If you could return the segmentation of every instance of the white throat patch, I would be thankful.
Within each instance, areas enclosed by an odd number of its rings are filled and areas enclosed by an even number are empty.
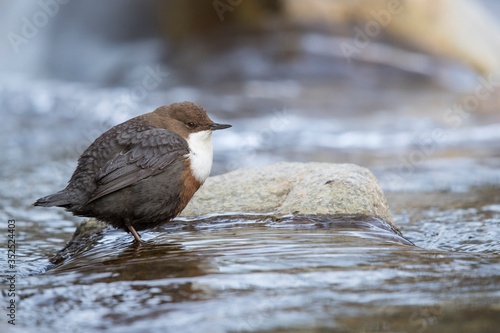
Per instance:
[[[189,134],[187,141],[189,146],[190,152],[186,157],[190,158],[191,168],[195,177],[199,182],[203,183],[209,175],[211,171],[213,158],[213,149],[211,137],[212,133],[211,129],[198,132]]]

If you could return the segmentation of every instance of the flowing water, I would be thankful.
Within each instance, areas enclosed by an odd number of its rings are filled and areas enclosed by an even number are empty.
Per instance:
[[[160,67],[169,73],[158,88],[139,95],[142,80],[156,65],[137,66],[136,81],[120,86],[102,86],[58,80],[29,79],[20,75],[4,75],[0,81],[1,142],[0,217],[6,227],[8,219],[15,219],[16,263],[16,327],[8,325],[3,312],[0,330],[16,332],[287,332],[291,331],[318,332],[497,332],[500,325],[500,119],[498,107],[490,112],[446,113],[457,100],[457,94],[432,73],[414,74],[383,66],[358,63],[345,67],[345,60],[318,54],[311,47],[320,35],[304,33],[296,35],[295,57],[284,59],[276,50],[273,36],[253,48],[244,48],[256,41],[249,39],[227,51],[216,50],[195,66],[180,62],[173,68]],[[168,225],[141,233],[146,243],[138,248],[127,233],[109,228],[90,238],[87,245],[51,266],[49,259],[65,246],[81,220],[60,209],[31,207],[35,199],[63,188],[76,165],[76,158],[97,136],[111,126],[157,106],[181,100],[192,100],[204,105],[214,120],[233,124],[233,129],[214,133],[214,175],[242,167],[264,165],[279,161],[355,162],[372,170],[381,182],[400,232],[415,246],[375,221],[358,220],[354,223],[333,217],[291,216],[276,220],[264,215],[212,216],[193,220],[177,219]],[[7,229],[3,227],[1,255],[2,271],[7,271]],[[9,303],[8,287],[2,287],[2,309]],[[269,54],[257,53],[258,46]]]

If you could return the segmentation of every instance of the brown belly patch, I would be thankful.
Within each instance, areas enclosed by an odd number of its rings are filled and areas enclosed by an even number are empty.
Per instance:
[[[183,181],[184,187],[180,194],[180,202],[175,213],[176,216],[182,211],[191,199],[194,194],[200,187],[203,184],[197,180],[194,175],[191,169],[190,163],[190,159],[186,159],[185,164],[186,167],[182,173],[181,177]]]

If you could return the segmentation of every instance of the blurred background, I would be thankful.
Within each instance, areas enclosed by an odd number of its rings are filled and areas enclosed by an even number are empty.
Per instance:
[[[30,1],[0,0],[0,148],[0,204],[6,221],[11,216],[23,221],[21,237],[37,248],[23,253],[34,262],[59,250],[81,220],[59,210],[36,210],[30,206],[35,199],[64,188],[76,165],[77,156],[100,134],[116,124],[165,104],[188,100],[202,105],[214,120],[234,125],[232,129],[214,134],[214,175],[244,167],[264,165],[280,161],[354,163],[368,168],[378,177],[402,232],[422,248],[499,254],[500,172],[500,3],[494,0],[430,0],[414,1],[382,0],[272,0],[266,1],[232,0],[189,1],[181,0],[48,0]],[[487,266],[485,274],[491,277],[493,268]]]
[[[4,159],[2,163],[16,166],[13,171],[17,176],[20,167],[26,170],[24,178],[37,188],[42,184],[54,189],[63,186],[73,170],[77,156],[101,133],[117,123],[165,104],[187,100],[201,104],[214,118],[234,123],[234,130],[215,135],[215,174],[246,166],[262,165],[284,160],[356,163],[373,169],[387,188],[455,189],[498,180],[498,174],[480,159],[498,156],[498,78],[500,42],[498,23],[499,5],[493,1],[436,1],[308,1],[291,0],[259,1],[136,1],[128,0],[96,1],[43,0],[22,2],[3,0],[1,4],[0,95]],[[424,175],[418,174],[429,167],[439,169]]]

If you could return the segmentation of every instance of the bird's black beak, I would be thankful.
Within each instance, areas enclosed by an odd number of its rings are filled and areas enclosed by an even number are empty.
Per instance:
[[[232,125],[226,124],[219,124],[215,123],[211,125],[210,128],[212,131],[215,130],[219,130],[228,128],[232,127]]]

